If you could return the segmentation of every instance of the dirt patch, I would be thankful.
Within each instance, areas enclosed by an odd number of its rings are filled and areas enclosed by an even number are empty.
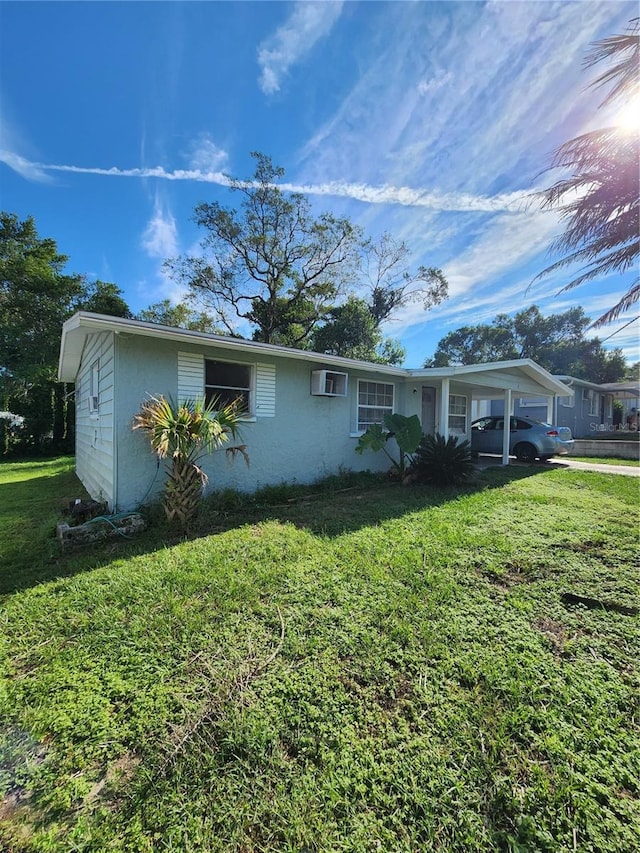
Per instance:
[[[540,617],[532,625],[545,636],[554,652],[561,654],[564,650],[566,635],[563,625],[555,620],[548,617]]]

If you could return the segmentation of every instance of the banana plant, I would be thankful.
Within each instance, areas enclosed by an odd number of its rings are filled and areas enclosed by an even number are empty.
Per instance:
[[[396,413],[384,415],[384,426],[378,423],[370,425],[365,433],[360,436],[356,451],[360,456],[367,450],[378,452],[382,450],[391,462],[395,473],[402,479],[406,476],[408,466],[423,437],[422,427],[417,414],[409,417]],[[387,449],[387,444],[390,439],[395,439],[399,455],[396,459]]]

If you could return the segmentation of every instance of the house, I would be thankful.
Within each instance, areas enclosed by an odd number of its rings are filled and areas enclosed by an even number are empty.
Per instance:
[[[636,381],[602,384],[598,384],[566,375],[556,375],[555,378],[574,391],[573,395],[556,397],[551,412],[548,408],[548,398],[521,397],[515,399],[514,412],[516,416],[527,417],[570,428],[575,439],[593,438],[595,433],[602,434],[616,432],[634,432],[640,430],[640,384]],[[503,403],[495,399],[481,414],[503,415]],[[614,418],[614,401],[620,401],[622,408],[621,420],[618,424]]]
[[[547,397],[521,397],[514,400],[514,415],[522,417],[526,417],[570,428],[575,439],[592,437],[594,433],[613,430],[613,404],[615,396],[610,387],[601,385],[566,375],[556,375],[554,378],[573,390],[573,394],[556,397],[553,407],[549,410]],[[491,414],[496,415],[504,414],[500,400],[491,403]]]
[[[622,407],[621,423],[617,428],[624,431],[640,431],[640,381],[635,380],[613,383],[604,384],[600,386],[602,390],[613,395],[614,401],[618,401]]]
[[[412,370],[388,365],[379,365],[289,348],[80,311],[63,324],[58,378],[76,385],[76,472],[91,496],[106,501],[112,510],[129,510],[159,495],[163,482],[146,436],[132,429],[132,420],[146,397],[162,395],[184,400],[209,395],[245,398],[248,413],[241,432],[251,458],[250,467],[228,461],[224,453],[215,453],[201,462],[212,488],[232,487],[245,492],[285,481],[311,482],[341,469],[384,471],[388,464],[383,454],[358,455],[355,451],[359,436],[388,412],[420,416],[424,432],[469,437],[472,401],[498,399],[510,410],[514,399],[545,396],[552,410],[554,397],[571,395],[573,391],[529,359],[488,364]],[[503,462],[508,463],[508,429]]]

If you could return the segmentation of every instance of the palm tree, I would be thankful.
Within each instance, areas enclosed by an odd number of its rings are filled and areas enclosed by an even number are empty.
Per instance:
[[[566,230],[551,246],[551,250],[565,253],[562,258],[544,269],[536,279],[575,262],[585,262],[578,275],[562,288],[560,293],[612,272],[625,272],[633,267],[640,252],[640,234],[637,227],[640,205],[638,176],[640,163],[640,137],[638,129],[625,131],[615,127],[607,127],[574,138],[556,150],[550,168],[569,168],[574,173],[541,193],[543,208],[560,210],[562,220],[566,220]],[[607,38],[595,43],[584,64],[591,67],[604,60],[615,60],[613,64],[592,82],[591,88],[613,83],[613,87],[600,106],[605,106],[623,98],[636,99],[640,90],[639,58],[640,54],[640,31],[637,18],[628,33]],[[611,322],[640,299],[640,283],[636,280],[618,302],[592,324],[595,328]]]
[[[181,402],[177,404],[162,395],[143,401],[140,412],[134,417],[133,429],[141,429],[149,434],[152,449],[159,459],[170,458],[171,462],[163,500],[166,517],[170,521],[178,520],[184,526],[194,517],[208,477],[197,463],[204,455],[219,449],[232,438],[238,437],[241,413],[235,403],[220,407],[215,399],[207,405],[201,400]],[[235,455],[240,452],[248,463],[245,445],[227,448],[227,452]]]

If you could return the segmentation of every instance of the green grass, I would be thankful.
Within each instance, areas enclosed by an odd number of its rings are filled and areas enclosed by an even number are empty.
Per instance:
[[[228,493],[206,507],[190,538],[180,541],[158,523],[139,541],[111,542],[97,550],[62,556],[44,535],[56,510],[79,491],[66,461],[0,467],[0,517],[3,564],[0,780],[6,797],[0,808],[0,846],[7,851],[378,851],[632,851],[640,834],[640,634],[638,630],[637,481],[631,478],[533,466],[486,470],[472,487],[457,492],[355,479],[324,494],[278,488],[249,501]]]

